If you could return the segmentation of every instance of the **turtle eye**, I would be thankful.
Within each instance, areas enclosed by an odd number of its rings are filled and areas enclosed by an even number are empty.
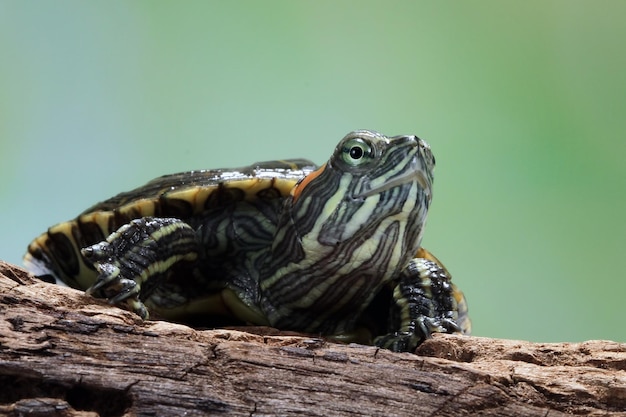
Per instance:
[[[359,138],[354,138],[345,142],[342,148],[342,157],[343,161],[352,166],[356,166],[361,165],[370,161],[374,158],[374,151],[371,144],[363,139]]]

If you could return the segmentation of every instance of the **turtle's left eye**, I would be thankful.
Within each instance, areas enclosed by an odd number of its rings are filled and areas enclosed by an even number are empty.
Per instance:
[[[360,138],[355,138],[345,142],[342,148],[342,155],[343,161],[352,166],[356,166],[361,165],[370,161],[374,158],[374,151],[372,145],[366,141]]]

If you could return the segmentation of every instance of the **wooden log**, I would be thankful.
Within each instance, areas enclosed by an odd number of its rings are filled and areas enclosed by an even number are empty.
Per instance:
[[[438,334],[421,345],[415,353],[395,353],[370,346],[333,344],[320,338],[262,328],[199,330],[182,325],[157,321],[142,321],[136,316],[75,290],[38,281],[19,268],[0,261],[0,414],[12,416],[179,416],[221,415],[238,416],[443,416],[462,415],[505,416],[626,415],[626,344],[607,341],[590,341],[582,343],[540,343]]]

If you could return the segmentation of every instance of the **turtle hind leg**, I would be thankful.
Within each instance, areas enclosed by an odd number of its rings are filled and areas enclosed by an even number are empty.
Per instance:
[[[376,338],[374,344],[395,351],[412,351],[422,342],[436,332],[470,334],[471,326],[467,313],[467,304],[462,292],[450,281],[450,276],[444,267],[434,259],[418,258],[412,259],[402,273],[399,281],[393,290],[389,329],[389,333]]]
[[[167,275],[171,267],[182,261],[193,261],[197,259],[199,245],[195,231],[186,223],[176,218],[161,218],[146,217],[133,220],[113,233],[104,241],[81,250],[86,260],[93,264],[99,275],[94,285],[87,290],[88,294],[107,298],[110,303],[126,307],[145,319],[150,315],[141,300],[146,298],[146,294],[141,293],[142,284],[154,289]]]

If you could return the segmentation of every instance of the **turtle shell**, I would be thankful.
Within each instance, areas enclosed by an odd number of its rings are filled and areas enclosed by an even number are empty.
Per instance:
[[[185,220],[195,217],[201,221],[203,216],[244,201],[253,203],[261,210],[269,211],[277,210],[283,198],[289,194],[297,182],[317,168],[311,161],[300,159],[260,162],[243,168],[188,171],[159,177],[136,189],[121,193],[91,207],[72,220],[52,226],[30,244],[24,260],[29,269],[40,276],[51,276],[56,280],[78,289],[88,289],[98,277],[95,268],[81,255],[81,249],[101,241],[123,225],[134,219],[151,216],[179,218]]]

